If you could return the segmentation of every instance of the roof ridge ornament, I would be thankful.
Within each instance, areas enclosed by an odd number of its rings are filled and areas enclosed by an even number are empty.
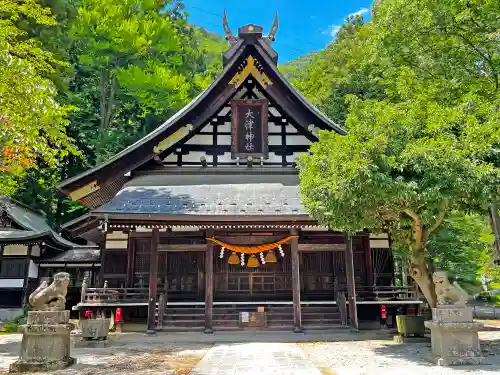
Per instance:
[[[229,41],[231,45],[237,42],[237,39],[232,32],[230,27],[228,23],[226,10],[224,8],[223,21],[223,27],[225,34],[225,39]]]
[[[270,31],[268,36],[269,40],[274,41],[276,40],[276,34],[279,26],[278,17],[278,11],[276,11],[274,19],[273,24]]]

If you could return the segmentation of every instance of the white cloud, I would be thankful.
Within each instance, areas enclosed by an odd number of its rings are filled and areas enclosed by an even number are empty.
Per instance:
[[[329,26],[328,27],[328,28],[321,33],[324,35],[328,35],[332,37],[333,38],[335,38],[337,34],[341,27],[341,25],[337,24],[333,24]],[[349,14],[344,18],[346,19],[350,17],[354,17],[356,16],[363,15],[369,12],[369,10],[370,9],[362,7],[357,11]]]
[[[365,8],[361,8],[357,11],[347,15],[346,18],[357,16],[359,16],[369,12],[369,9]]]
[[[340,30],[341,26],[342,25],[335,24],[331,24],[327,29],[322,32],[323,35],[328,35],[334,38],[335,38],[338,31]]]

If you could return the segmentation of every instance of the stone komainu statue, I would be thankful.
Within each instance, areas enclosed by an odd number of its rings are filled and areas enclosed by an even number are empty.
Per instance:
[[[443,271],[438,271],[433,273],[433,281],[435,285],[435,290],[437,298],[437,305],[450,305],[461,306],[465,307],[467,303],[469,297],[468,293],[464,290],[455,282],[452,284],[449,282],[447,272]]]
[[[67,289],[70,279],[70,275],[64,272],[60,272],[55,275],[52,283],[48,287],[46,281],[42,282],[40,286],[30,295],[29,300],[30,305],[32,306],[34,310],[43,311],[61,311],[65,309]]]

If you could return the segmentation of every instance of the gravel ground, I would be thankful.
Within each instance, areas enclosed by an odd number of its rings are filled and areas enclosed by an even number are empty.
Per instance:
[[[353,334],[346,331],[299,335],[283,332],[249,333],[217,333],[213,335],[204,335],[199,333],[161,334],[151,337],[140,334],[126,334],[110,337],[114,344],[108,348],[93,349],[71,348],[71,355],[77,359],[77,364],[67,369],[51,373],[51,375],[187,375],[190,371],[214,344],[225,344],[235,349],[243,343],[253,343],[264,346],[260,343],[296,343],[312,364],[317,367],[322,375],[376,375],[380,374],[397,375],[457,375],[472,374],[479,375],[500,374],[500,331],[480,333],[483,349],[490,365],[471,367],[461,367],[447,368],[434,366],[427,361],[430,351],[430,344],[397,344],[388,339],[388,333],[381,331]],[[0,335],[0,375],[7,374],[10,363],[14,362],[19,354],[21,335]]]
[[[430,344],[398,344],[387,340],[373,341],[374,340],[351,342],[332,342],[302,343],[298,344],[309,359],[324,373],[329,372],[340,375],[375,375],[379,374],[402,375],[461,375],[465,374],[484,375],[500,374],[500,332],[481,332],[480,337],[483,351],[487,357],[489,365],[479,366],[442,367],[434,366],[428,362],[430,351]]]
[[[133,374],[150,375],[187,375],[212,345],[208,344],[186,343],[181,344],[167,340],[163,336],[149,337],[142,335],[124,335],[120,337],[112,337],[113,345],[107,348],[71,348],[71,356],[77,359],[77,364],[66,369],[50,373],[50,375],[129,375]],[[0,335],[0,375],[7,374],[10,363],[14,362],[18,357],[22,335]],[[37,373],[37,375],[49,375],[48,373]]]

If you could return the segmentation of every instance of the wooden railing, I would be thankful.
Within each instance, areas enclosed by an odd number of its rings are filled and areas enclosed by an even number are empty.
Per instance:
[[[105,280],[104,287],[89,287],[85,279],[82,284],[81,293],[81,304],[90,305],[123,304],[147,304],[149,293],[149,288],[110,288]],[[356,286],[356,295],[357,301],[414,301],[419,300],[419,296],[414,288],[410,287],[376,286],[374,287]],[[342,286],[337,285],[335,297],[338,303],[339,293],[341,292],[345,293],[347,291]],[[158,293],[157,297],[159,302],[160,293]]]
[[[356,287],[357,300],[373,300],[377,301],[400,300],[418,300],[419,298],[417,291],[412,287],[405,287],[383,286],[376,286],[372,287]]]
[[[105,281],[103,288],[88,287],[87,280],[84,280],[82,284],[81,293],[81,303],[86,304],[93,304],[97,305],[101,304],[120,303],[126,304],[129,303],[147,303],[149,291],[149,288],[112,288],[108,287],[108,283]]]

